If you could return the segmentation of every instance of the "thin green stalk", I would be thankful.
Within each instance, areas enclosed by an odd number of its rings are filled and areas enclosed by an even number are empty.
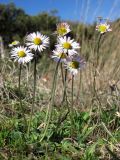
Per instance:
[[[74,87],[73,89],[74,85],[74,75],[72,75],[72,95],[71,93],[72,99],[71,98],[72,102],[71,100],[71,107],[73,112],[73,101],[74,91]]]
[[[61,66],[60,64],[61,68],[61,72],[62,78],[63,87],[64,85],[64,77],[63,70],[63,66],[61,62]]]
[[[74,102],[73,104],[74,101],[73,102],[74,91],[74,75],[72,75],[72,85],[71,90],[72,88],[71,93],[71,107],[70,111],[71,119],[71,135],[73,133],[74,129],[74,107],[73,109],[74,105]]]
[[[99,54],[100,42],[102,35],[103,34],[100,34],[96,45],[98,47],[93,51],[96,52],[96,61],[94,65],[95,70],[94,71],[94,75],[93,79],[94,77],[93,81],[94,95],[97,99],[100,105],[101,105],[101,103],[97,94],[96,85],[96,81],[97,71],[99,60]]]
[[[102,35],[101,33],[98,39],[98,43],[96,51],[97,55],[96,60],[96,67],[98,67],[99,59],[99,53],[100,43],[102,36]]]
[[[34,65],[34,82],[33,95],[33,103],[31,113],[33,116],[34,104],[35,106],[35,101],[36,87],[36,80],[37,72],[36,68],[37,62],[37,58],[35,54]]]
[[[66,68],[65,72],[64,85],[64,90],[62,103],[64,103],[65,99],[67,103],[67,98],[66,89],[67,85],[66,87],[67,83],[66,85],[67,79],[67,70]]]
[[[27,81],[27,88],[29,84],[29,79],[30,67],[31,64],[29,62],[27,66],[26,65],[27,75],[26,79]]]
[[[21,74],[22,68],[22,64],[20,64],[19,75],[19,80],[18,84],[19,92],[19,99],[20,105],[22,112],[25,123],[26,123],[26,117],[25,119],[24,109],[22,104],[21,93]]]
[[[53,78],[52,89],[51,94],[52,92],[51,97],[51,102],[48,106],[48,110],[47,110],[45,123],[46,125],[42,138],[41,137],[40,142],[43,140],[47,132],[50,121],[51,116],[52,112],[52,109],[54,104],[54,100],[56,85],[57,76],[58,72],[58,68],[60,63],[61,57],[60,59],[57,63],[54,74]]]
[[[32,106],[31,110],[29,123],[28,126],[28,136],[29,134],[31,125],[33,113],[34,111],[35,101],[36,87],[36,80],[37,72],[36,68],[37,60],[36,54],[35,53],[34,62],[34,78],[33,82],[34,80],[33,84],[34,82],[33,91],[33,99]]]
[[[77,102],[80,96],[81,87],[82,81],[82,72],[80,70],[79,77],[79,81],[77,94],[76,98],[76,102]]]

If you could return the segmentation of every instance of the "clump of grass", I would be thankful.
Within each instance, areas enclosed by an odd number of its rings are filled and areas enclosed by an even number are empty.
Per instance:
[[[53,116],[52,114],[52,119],[50,123],[49,124],[48,131],[42,142],[43,143],[39,143],[40,137],[41,132],[43,131],[45,127],[43,123],[45,114],[45,110],[38,112],[33,116],[33,120],[31,124],[31,128],[29,136],[28,135],[26,131],[25,133],[25,124],[23,119],[22,118],[18,119],[15,117],[8,119],[4,122],[4,125],[1,124],[0,129],[1,129],[0,136],[0,146],[2,149],[1,156],[2,158],[7,157],[11,158],[14,157],[18,158],[19,156],[22,157],[26,158],[29,156],[31,156],[35,158],[56,158],[57,154],[59,157],[76,158],[74,159],[81,158],[84,160],[91,159],[99,159],[100,155],[101,157],[109,154],[105,148],[107,147],[112,149],[112,150],[117,157],[119,152],[116,149],[118,148],[117,145],[116,141],[119,141],[120,137],[116,137],[119,132],[116,135],[116,136],[112,133],[115,137],[111,137],[112,136],[108,134],[108,138],[104,138],[102,134],[99,138],[95,139],[94,138],[94,132],[96,128],[97,130],[99,126],[95,125],[91,119],[89,112],[80,112],[76,111],[74,120],[74,124],[75,124],[73,133],[71,138],[71,117],[68,115],[61,123],[58,128],[58,124],[56,120],[59,114],[60,114],[59,111],[56,107]],[[104,131],[105,135],[106,131]],[[114,138],[117,140],[115,141]],[[112,147],[111,145],[112,142]]]

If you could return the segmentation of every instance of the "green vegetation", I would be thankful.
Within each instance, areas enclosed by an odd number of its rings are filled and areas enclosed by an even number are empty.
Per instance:
[[[112,32],[109,33],[102,36],[99,46],[99,58],[96,76],[95,77],[97,95],[95,95],[94,88],[94,63],[96,59],[94,48],[96,46],[98,34],[95,31],[95,25],[91,26],[70,22],[73,31],[72,36],[76,38],[81,44],[81,53],[86,59],[87,63],[83,71],[75,78],[74,82],[73,105],[74,114],[72,115],[74,125],[71,125],[71,116],[69,110],[71,106],[71,78],[69,75],[67,82],[67,92],[68,104],[62,103],[63,87],[62,78],[60,74],[61,71],[59,67],[56,85],[56,90],[54,100],[52,113],[49,125],[43,141],[41,141],[45,129],[46,123],[45,119],[47,110],[49,106],[53,77],[53,73],[55,69],[55,65],[49,57],[51,51],[49,48],[37,62],[37,84],[34,111],[29,134],[28,135],[27,125],[29,122],[32,105],[33,91],[33,62],[23,67],[21,75],[21,90],[19,93],[18,82],[19,69],[18,65],[9,58],[9,49],[7,48],[8,44],[14,40],[22,40],[27,33],[30,32],[39,30],[43,33],[47,34],[52,40],[51,49],[54,47],[56,37],[52,34],[56,29],[56,24],[61,20],[51,12],[50,14],[44,13],[34,16],[25,15],[24,10],[18,9],[12,4],[8,5],[0,5],[0,11],[2,10],[0,17],[0,34],[3,38],[6,47],[5,52],[5,58],[0,58],[0,160],[120,160],[120,83],[119,79],[120,75],[120,57],[119,52],[120,48],[119,43],[119,34],[120,19],[112,24]],[[22,111],[19,102],[19,96],[21,97],[25,116],[27,120],[27,124],[25,123]]]

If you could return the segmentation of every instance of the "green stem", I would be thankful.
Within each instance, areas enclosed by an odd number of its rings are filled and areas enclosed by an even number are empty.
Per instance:
[[[73,109],[74,103],[73,104],[74,100],[73,102],[74,90],[74,75],[72,75],[72,85],[71,90],[72,88],[71,93],[71,112],[70,110],[71,114],[70,112],[71,116],[71,130],[72,128],[71,133],[72,134],[74,130],[74,107]]]
[[[81,89],[82,77],[82,72],[80,70],[79,77],[79,81],[77,94],[76,99],[76,103],[80,98],[80,93]]]
[[[34,104],[35,106],[35,101],[36,87],[36,80],[37,72],[36,68],[37,62],[37,58],[35,54],[34,65],[34,82],[33,95],[33,103],[31,112],[33,116]]]
[[[18,84],[19,92],[19,99],[20,105],[22,112],[25,123],[26,123],[26,117],[25,119],[24,109],[22,104],[21,93],[21,74],[22,68],[22,64],[20,64],[19,75],[19,80]]]
[[[64,87],[64,80],[63,67],[61,62],[61,66],[60,64],[61,68],[62,81]]]
[[[102,34],[100,34],[98,39],[98,43],[96,51],[97,54],[96,59],[96,67],[98,67],[99,59],[99,53],[100,43],[102,36]]]
[[[36,68],[37,60],[36,54],[35,53],[34,62],[34,80],[33,93],[33,99],[31,111],[30,116],[30,118],[28,126],[28,136],[30,132],[30,130],[32,119],[33,113],[34,111],[35,101],[36,87],[36,78],[37,72]]]
[[[71,93],[72,99],[71,98],[72,102],[71,100],[71,107],[73,112],[73,98],[74,92],[73,94],[74,87],[73,89],[74,83],[74,75],[72,75],[72,95]]]
[[[61,57],[60,59],[57,63],[54,74],[53,78],[52,89],[51,94],[52,92],[51,98],[51,102],[49,106],[48,105],[48,109],[46,115],[46,121],[45,119],[46,124],[45,122],[46,125],[42,138],[41,137],[40,142],[43,140],[47,132],[50,121],[51,116],[52,112],[52,110],[54,103],[54,98],[55,94],[56,84],[57,77],[58,69],[60,63]]]
[[[66,89],[67,85],[66,87],[67,83],[66,85],[67,79],[67,70],[66,68],[65,72],[64,85],[64,90],[62,103],[64,103],[65,99],[67,103],[67,98]]]
[[[95,70],[94,71],[94,75],[93,79],[94,77],[93,81],[94,95],[94,97],[96,97],[100,105],[101,105],[101,103],[97,94],[96,86],[96,82],[97,70],[98,65],[99,61],[99,54],[100,42],[102,35],[103,34],[100,34],[97,42],[97,47],[95,53],[96,51],[96,64],[94,66]]]

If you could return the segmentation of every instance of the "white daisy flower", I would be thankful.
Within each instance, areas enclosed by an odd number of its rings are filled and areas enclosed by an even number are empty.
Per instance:
[[[67,54],[63,52],[64,51],[60,49],[58,50],[53,50],[53,55],[50,57],[53,58],[57,63],[58,61],[62,62],[66,62],[67,56]]]
[[[57,26],[57,31],[55,32],[59,35],[57,36],[61,36],[60,37],[65,35],[69,33],[71,30],[70,29],[70,25],[67,24],[69,23],[64,22],[63,23],[59,23]]]
[[[29,34],[26,38],[26,42],[27,40],[26,44],[29,48],[34,50],[37,51],[37,50],[41,52],[42,51],[47,48],[45,47],[48,47],[49,43],[49,38],[47,36],[43,35],[39,32],[34,33],[36,32]]]
[[[14,41],[8,45],[10,46],[8,47],[13,47],[18,45],[19,44],[21,43],[18,41]]]
[[[16,61],[18,61],[19,64],[22,64],[30,62],[32,60],[34,55],[33,55],[29,49],[26,48],[28,47],[20,46],[18,47],[16,47],[12,49],[11,53],[11,57]]]
[[[106,32],[112,31],[112,29],[111,29],[109,24],[105,23],[101,23],[96,26],[96,30],[97,30],[102,34]]]
[[[78,56],[75,56],[71,58],[65,63],[66,70],[67,68],[71,73],[72,75],[76,75],[80,69],[84,67],[85,63],[84,59],[83,59]]]
[[[68,39],[65,35],[64,37],[59,37],[58,40],[58,44],[55,46],[59,49],[63,49],[64,53],[66,53],[70,56],[74,56],[72,55],[77,54],[76,48],[77,49],[81,48],[80,47],[79,43],[75,42],[73,38],[72,40],[69,36]]]

